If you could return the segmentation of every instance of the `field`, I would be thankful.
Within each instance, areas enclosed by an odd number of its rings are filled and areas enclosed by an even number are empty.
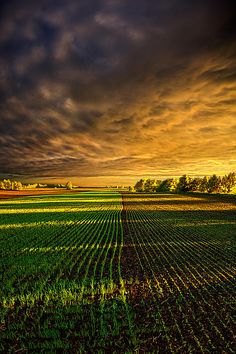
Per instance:
[[[56,195],[39,195],[0,200],[0,244],[1,266],[0,321],[0,352],[37,353],[41,352],[88,353],[138,352],[183,353],[236,353],[234,313],[236,309],[236,212],[235,197],[175,195],[171,194],[143,194],[112,191],[91,191]]]
[[[88,189],[81,188],[77,188],[72,190],[68,190],[64,188],[30,188],[25,188],[21,190],[0,190],[0,199],[17,198],[19,198],[27,196],[46,195],[53,195],[74,193],[76,191],[80,192],[82,191],[86,192],[87,190]]]

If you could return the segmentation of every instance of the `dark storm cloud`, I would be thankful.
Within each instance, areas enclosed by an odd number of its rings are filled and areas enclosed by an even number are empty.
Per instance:
[[[6,176],[17,174],[23,177],[109,176],[120,175],[175,175],[187,172],[195,174],[201,168],[202,173],[223,172],[234,166],[233,133],[231,127],[235,125],[236,51],[235,1],[142,0],[58,1],[49,0],[35,1],[31,0],[13,1],[0,1],[0,155],[1,173]]]

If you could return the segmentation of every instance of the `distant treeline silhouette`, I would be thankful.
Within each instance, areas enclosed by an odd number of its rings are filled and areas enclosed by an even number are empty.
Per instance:
[[[72,189],[73,187],[71,182],[69,181],[65,184],[67,185],[61,184],[42,184],[38,183],[28,184],[22,184],[22,182],[8,179],[3,179],[5,180],[0,180],[0,190],[20,190],[24,188],[26,189],[45,188],[63,188]]]
[[[172,192],[176,193],[187,192],[215,193],[230,193],[236,185],[236,175],[233,171],[227,175],[221,177],[214,174],[211,177],[205,176],[201,178],[199,177],[192,178],[186,175],[184,175],[179,178],[171,178],[163,180],[149,179],[144,178],[137,181],[134,187],[129,187],[129,191],[146,192]]]
[[[21,190],[23,187],[22,183],[19,181],[12,180],[8,179],[5,179],[0,181],[0,190]]]

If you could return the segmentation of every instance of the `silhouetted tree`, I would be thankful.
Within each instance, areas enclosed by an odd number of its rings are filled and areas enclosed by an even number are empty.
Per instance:
[[[0,190],[4,190],[5,188],[4,182],[2,181],[0,181]]]
[[[217,176],[215,174],[211,176],[208,181],[207,188],[208,193],[219,193],[221,189],[221,178]]]
[[[72,190],[73,186],[71,181],[68,181],[66,184],[66,189],[68,190]]]
[[[236,182],[236,174],[233,172],[230,173],[222,178],[221,183],[223,192],[228,193],[230,193],[233,187],[235,186]]]
[[[207,192],[208,184],[208,182],[209,178],[205,176],[201,179],[201,180],[199,188],[200,193],[201,192]]]
[[[178,183],[178,180],[171,178],[172,179],[167,179],[160,182],[156,189],[157,192],[176,192],[177,187]]]
[[[155,192],[157,187],[157,181],[154,179],[148,179],[145,181],[144,188],[145,192]]]
[[[135,192],[135,188],[133,186],[129,186],[128,188],[129,192]]]
[[[22,183],[18,181],[13,181],[12,184],[12,190],[22,190]]]
[[[10,179],[5,179],[3,180],[4,186],[5,188],[3,189],[10,190],[12,189],[12,183]]]
[[[0,189],[5,190],[18,190],[22,189],[22,183],[18,181],[12,181],[9,179],[5,179],[2,181],[0,181]]]
[[[179,182],[177,186],[177,191],[182,192],[186,192],[191,190],[191,178],[189,176],[185,175],[184,175],[179,178]]]
[[[145,185],[146,179],[140,179],[135,185],[134,187],[137,192],[144,192],[145,188]]]
[[[190,184],[190,190],[193,191],[199,191],[201,185],[202,179],[200,178],[196,178],[192,179],[192,180]]]

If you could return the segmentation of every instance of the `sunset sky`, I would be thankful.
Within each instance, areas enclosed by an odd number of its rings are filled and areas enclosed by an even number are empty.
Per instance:
[[[141,177],[163,178],[181,175],[185,173],[195,176],[215,173],[220,175],[236,170],[236,1],[218,0],[57,0],[7,0],[0,3],[0,178],[13,178],[25,181],[65,181],[69,179],[81,185],[131,184]]]

